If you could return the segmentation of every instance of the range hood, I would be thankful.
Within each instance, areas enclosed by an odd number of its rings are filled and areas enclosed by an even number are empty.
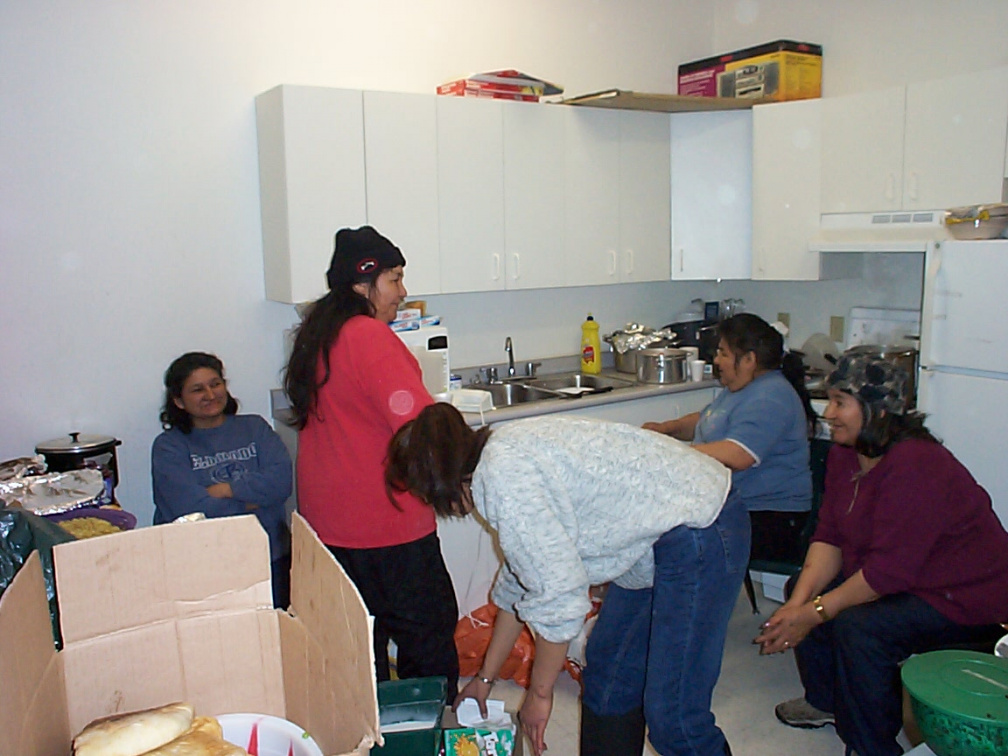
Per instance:
[[[813,251],[838,253],[885,252],[891,253],[908,252],[925,252],[929,242],[950,238],[944,223],[945,210],[922,210],[867,213],[830,213],[821,215],[819,232],[810,242],[809,249]]]

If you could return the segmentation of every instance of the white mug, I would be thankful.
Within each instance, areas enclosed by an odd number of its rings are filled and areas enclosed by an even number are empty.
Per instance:
[[[703,380],[704,370],[706,364],[703,360],[695,359],[690,361],[690,372],[691,380],[695,382],[699,382]]]

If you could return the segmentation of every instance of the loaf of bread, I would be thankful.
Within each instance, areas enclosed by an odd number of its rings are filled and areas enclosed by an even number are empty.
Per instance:
[[[105,717],[92,722],[73,739],[73,756],[138,756],[172,741],[188,731],[193,723],[194,709],[191,704],[178,702],[155,708]]]
[[[89,724],[73,741],[74,756],[248,756],[245,750],[224,740],[220,723],[214,717],[194,716],[194,707],[187,703],[175,703],[161,707],[102,718]]]

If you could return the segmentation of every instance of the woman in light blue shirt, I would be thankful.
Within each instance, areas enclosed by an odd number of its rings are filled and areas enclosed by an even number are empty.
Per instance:
[[[804,370],[799,356],[784,352],[782,335],[755,314],[743,313],[721,321],[714,367],[725,390],[700,412],[664,422],[645,424],[645,428],[690,441],[697,449],[719,460],[733,471],[731,497],[741,498],[750,513],[752,524],[752,558],[800,563],[804,555],[797,553],[811,506],[812,486],[809,462],[809,440],[817,419],[804,386]]]

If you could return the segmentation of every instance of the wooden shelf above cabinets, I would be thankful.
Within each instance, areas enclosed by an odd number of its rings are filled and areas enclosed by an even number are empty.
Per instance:
[[[559,104],[605,108],[664,112],[671,113],[750,109],[755,105],[775,102],[771,99],[727,98],[644,93],[617,89],[610,89],[598,92],[565,99]]]

